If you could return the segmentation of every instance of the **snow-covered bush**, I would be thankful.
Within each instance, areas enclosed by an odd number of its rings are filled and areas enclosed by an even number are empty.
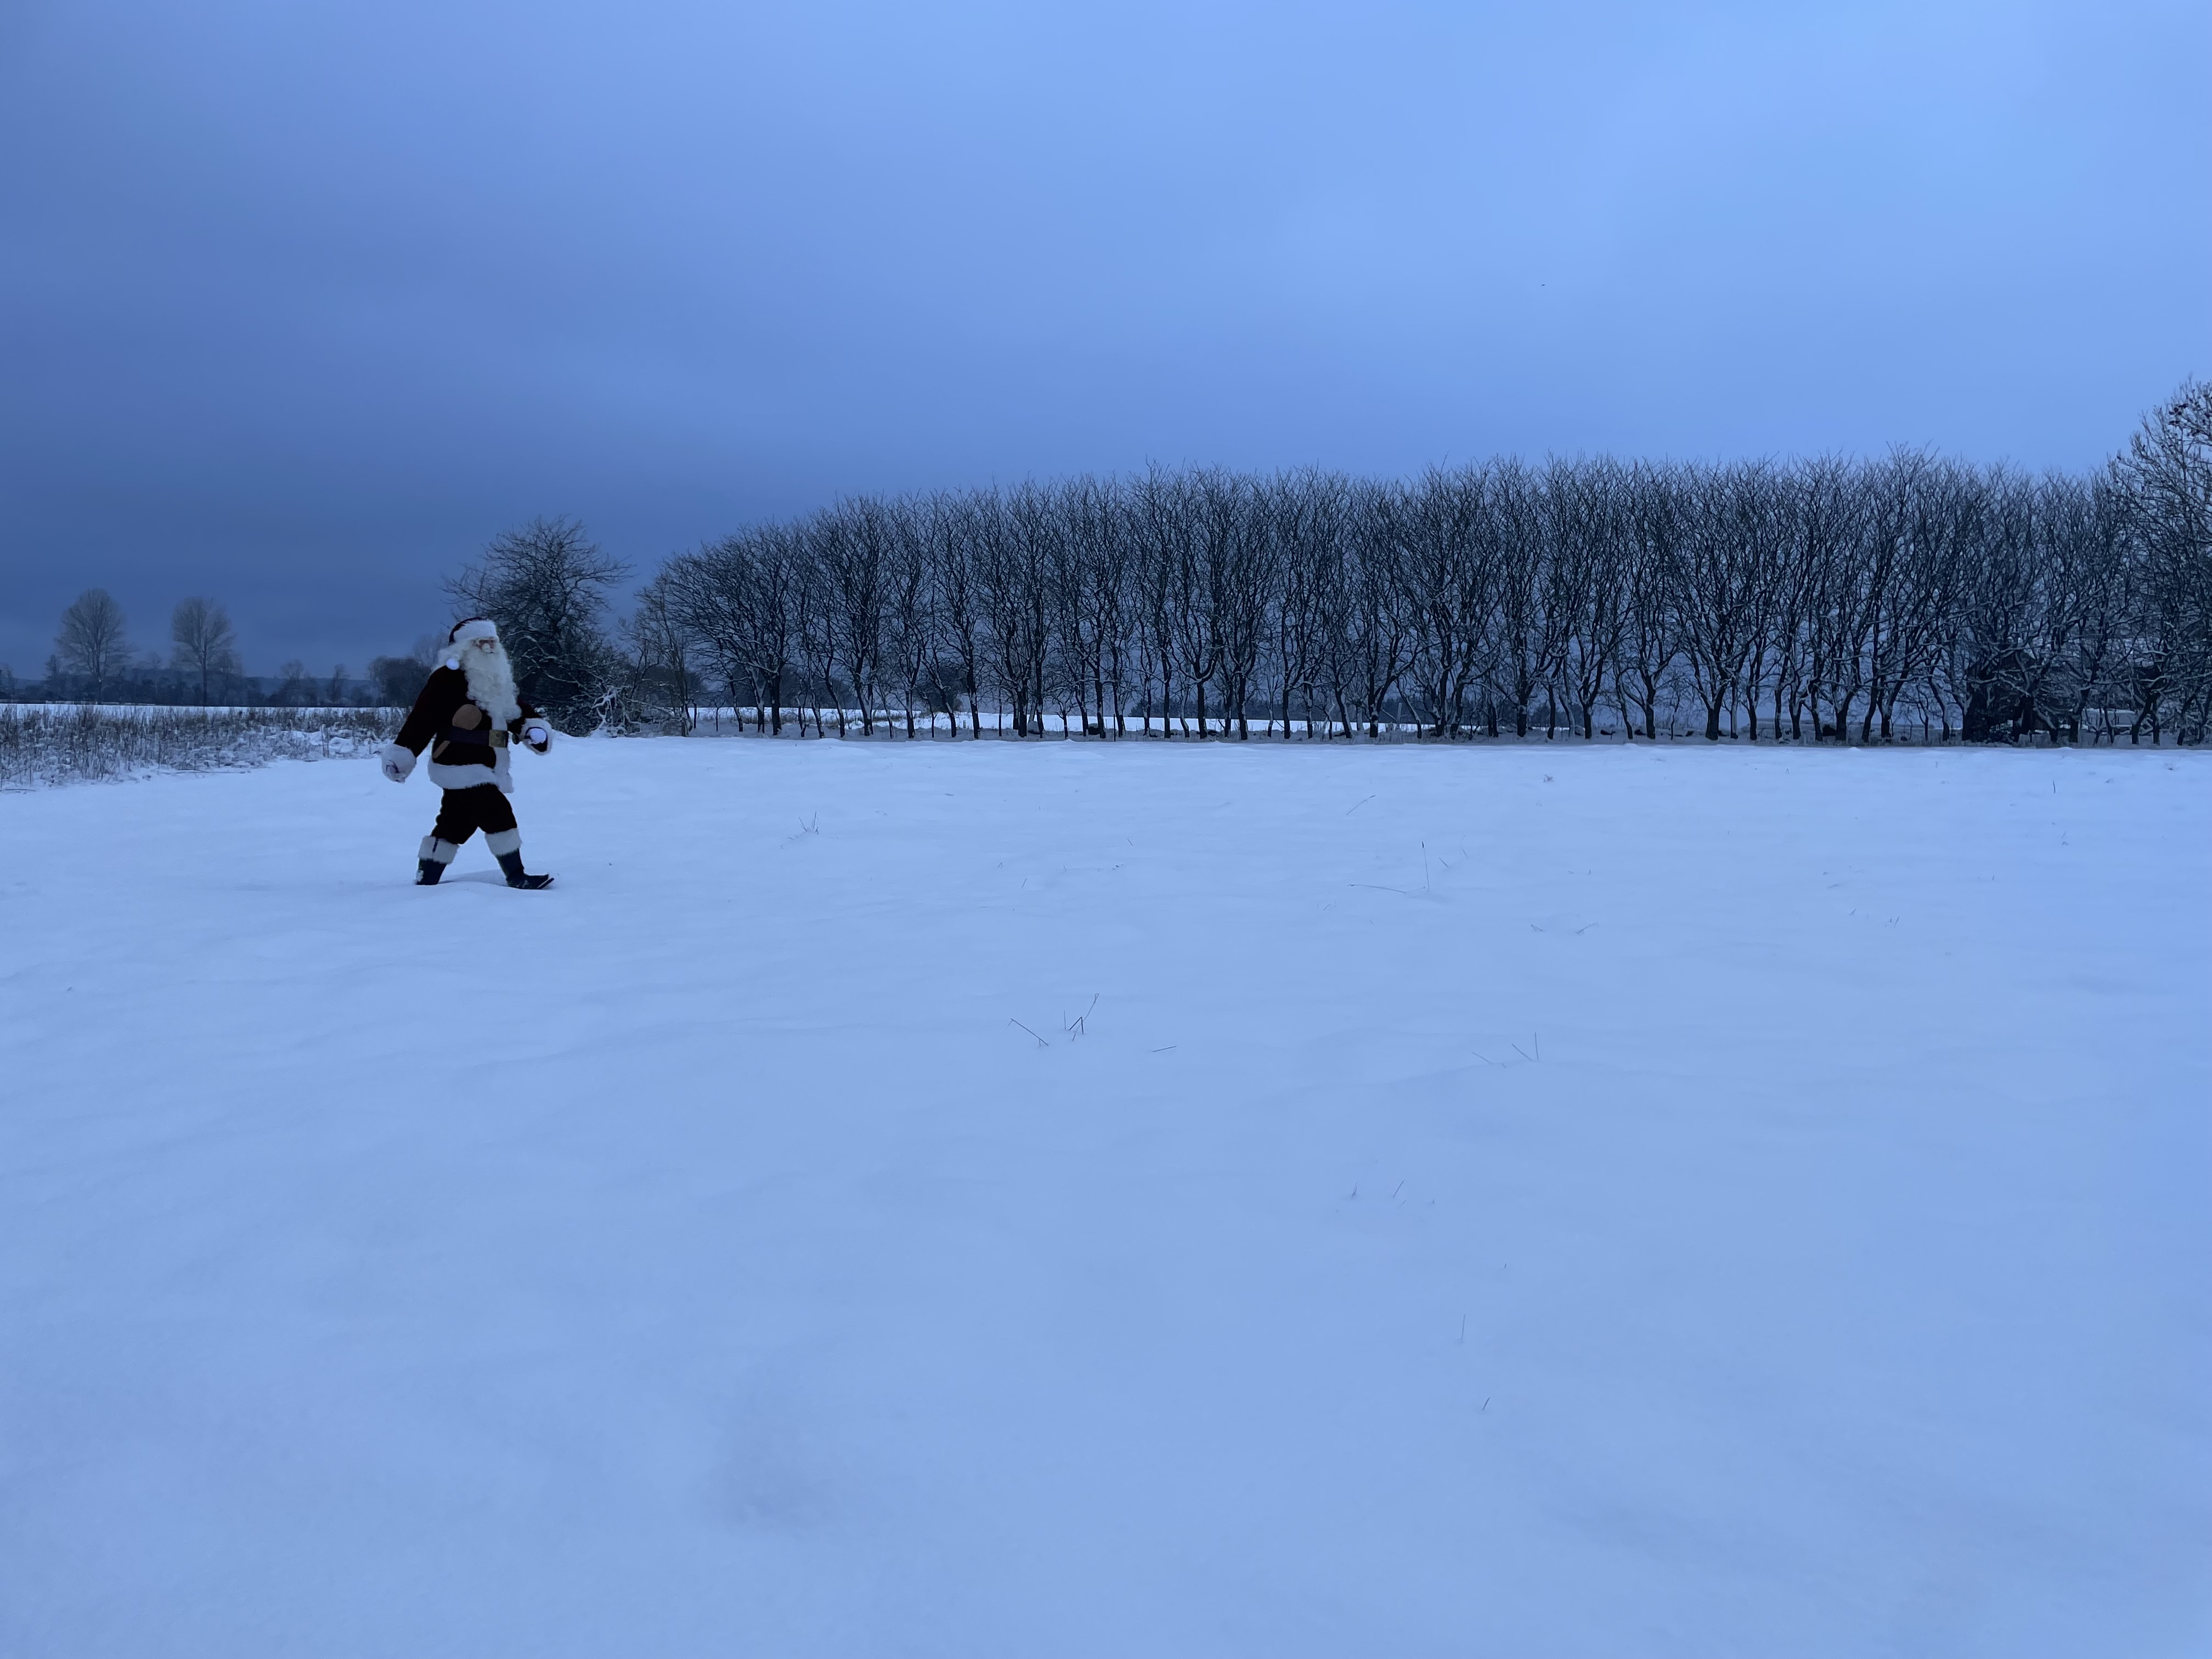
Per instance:
[[[397,709],[290,708],[195,708],[86,704],[0,706],[0,787],[18,788],[125,777],[152,770],[192,770],[255,767],[279,758],[319,759],[368,754],[392,738],[403,714]]]

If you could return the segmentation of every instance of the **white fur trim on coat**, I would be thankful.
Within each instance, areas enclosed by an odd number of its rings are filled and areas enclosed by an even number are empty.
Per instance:
[[[502,745],[495,750],[495,764],[490,769],[477,764],[448,765],[432,760],[426,768],[430,781],[442,789],[464,789],[490,783],[505,793],[514,793],[510,746]]]
[[[404,782],[410,775],[418,757],[396,742],[383,746],[379,755],[381,769],[388,780],[396,782]]]

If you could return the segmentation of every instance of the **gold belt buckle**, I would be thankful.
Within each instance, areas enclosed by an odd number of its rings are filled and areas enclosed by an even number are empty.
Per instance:
[[[510,735],[505,729],[495,729],[490,735],[490,742],[495,748],[508,746]]]

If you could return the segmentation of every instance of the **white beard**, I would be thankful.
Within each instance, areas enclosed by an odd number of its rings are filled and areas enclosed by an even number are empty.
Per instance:
[[[520,715],[509,659],[501,645],[488,652],[471,643],[461,650],[460,659],[471,699],[487,712],[495,727],[504,728]]]

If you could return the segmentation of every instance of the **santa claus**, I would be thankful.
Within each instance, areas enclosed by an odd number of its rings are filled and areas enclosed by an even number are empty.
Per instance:
[[[396,740],[380,751],[383,774],[393,782],[405,782],[426,745],[430,749],[429,779],[443,789],[442,803],[431,833],[422,840],[418,854],[417,884],[435,884],[471,835],[481,829],[510,886],[532,891],[550,886],[553,876],[525,872],[517,821],[507,799],[513,787],[510,753],[516,741],[543,755],[550,746],[551,727],[540,713],[516,692],[510,663],[493,621],[479,617],[459,621],[449,633],[447,658],[430,676]]]

